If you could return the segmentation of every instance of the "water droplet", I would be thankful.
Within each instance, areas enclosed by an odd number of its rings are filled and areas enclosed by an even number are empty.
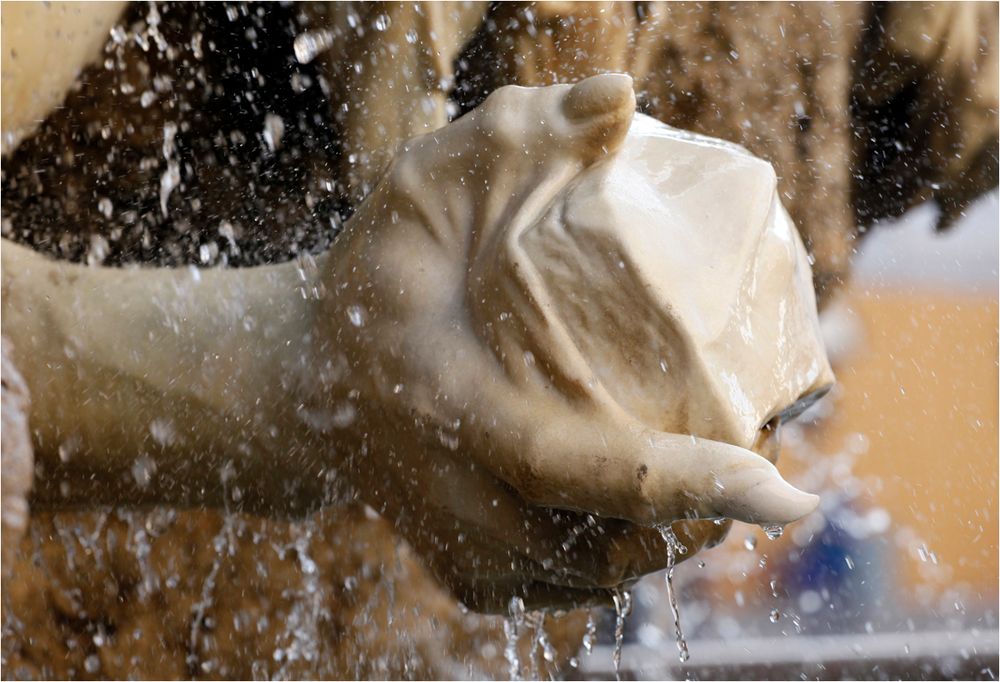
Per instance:
[[[938,559],[935,553],[930,550],[925,543],[917,549],[919,558],[924,562],[929,562],[935,565],[938,565]]]
[[[749,535],[751,536],[747,536],[743,543],[745,548],[749,551],[755,550],[757,545],[757,540],[755,536]]]
[[[285,131],[285,125],[283,119],[279,116],[269,112],[265,117],[264,124],[263,138],[268,148],[272,153],[281,148],[283,138]]]
[[[543,658],[546,662],[551,663],[555,661],[557,657],[557,653],[550,640],[545,629],[545,615],[544,612],[539,615],[536,633],[537,644],[541,649],[543,654]]]
[[[762,528],[766,536],[771,540],[776,540],[782,536],[784,528],[785,527],[777,523],[772,525],[763,525]]]
[[[331,423],[333,428],[342,429],[346,428],[352,424],[355,420],[357,412],[353,404],[345,401],[337,405],[331,414]]]
[[[145,488],[151,481],[156,469],[156,461],[145,455],[141,455],[135,459],[131,468],[131,473],[136,484],[141,488]]]
[[[770,610],[769,618],[770,622],[776,623],[781,619],[781,614],[779,610],[775,608]]]
[[[588,611],[588,617],[582,643],[583,648],[588,656],[592,653],[594,644],[596,640],[596,623],[592,611]]]
[[[110,36],[115,45],[123,45],[127,39],[127,33],[122,25],[117,24],[110,29]]]
[[[365,322],[365,313],[363,308],[358,305],[350,305],[347,310],[348,317],[352,325],[356,327],[362,327]]]
[[[805,590],[800,595],[798,601],[799,609],[806,614],[816,613],[821,609],[823,604],[821,595],[816,590]]]
[[[307,32],[300,34],[294,39],[293,46],[293,50],[297,60],[301,64],[307,64],[314,60],[319,54],[332,46],[334,37],[332,32],[325,30],[313,32]]]
[[[106,197],[101,197],[98,202],[98,209],[103,216],[108,219],[112,218],[113,210],[113,205],[110,199]]]
[[[169,197],[172,192],[180,183],[180,170],[179,165],[176,161],[170,160],[160,179],[160,202],[161,212],[164,218],[168,216],[168,205]]]
[[[845,563],[847,566],[849,570],[854,570],[855,566],[853,559],[849,556],[845,556]]]
[[[176,438],[176,431],[172,420],[168,418],[158,418],[151,421],[149,427],[150,434],[155,442],[160,445],[166,447],[172,445]]]
[[[109,245],[107,241],[103,236],[93,233],[90,237],[90,242],[87,254],[87,265],[92,267],[102,264],[107,256],[109,249]]]
[[[207,265],[213,262],[218,255],[218,245],[213,241],[199,246],[199,260],[203,265]]]

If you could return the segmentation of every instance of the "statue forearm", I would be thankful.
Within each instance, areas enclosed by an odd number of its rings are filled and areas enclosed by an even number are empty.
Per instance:
[[[250,269],[129,269],[91,268],[54,261],[23,247],[3,241],[3,332],[33,396],[30,421],[36,452],[36,502],[48,506],[130,501],[137,503],[221,504],[228,500],[252,506],[252,497],[265,494],[270,508],[286,486],[314,486],[309,468],[296,461],[296,450],[314,449],[309,422],[323,388],[324,366],[313,361],[313,329],[321,268],[297,262]],[[288,505],[303,504],[314,495],[304,494]],[[308,458],[319,467],[324,458]]]

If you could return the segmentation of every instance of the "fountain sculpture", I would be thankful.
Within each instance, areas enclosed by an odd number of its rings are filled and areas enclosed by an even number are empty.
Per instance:
[[[436,79],[399,83],[385,108],[348,107],[342,164],[358,210],[327,252],[254,268],[98,267],[55,261],[7,239],[3,241],[5,570],[10,535],[26,523],[25,496],[34,457],[33,510],[215,506],[228,512],[213,542],[217,554],[190,627],[188,669],[212,674],[211,661],[198,662],[221,556],[235,556],[233,512],[297,520],[360,499],[385,516],[462,602],[482,612],[514,612],[519,628],[532,622],[545,660],[554,660],[542,618],[524,609],[616,603],[622,623],[632,582],[722,539],[731,517],[775,529],[810,512],[817,499],[786,484],[773,465],[779,427],[827,390],[833,378],[819,337],[809,258],[780,199],[772,166],[735,145],[671,128],[637,113],[632,79],[614,73],[545,88],[497,88],[483,103],[458,87],[460,105],[475,108],[451,124],[445,87],[468,62],[457,54],[477,26],[513,13],[497,35],[560,19],[561,5],[545,5],[537,16],[464,4],[459,12],[395,4],[371,20],[387,44],[418,44],[406,63],[420,66],[431,49]],[[122,3],[103,3],[74,23],[71,6],[56,4],[4,9],[4,28],[21,21],[20,61],[4,59],[4,155],[9,154],[60,101],[120,13]],[[321,31],[295,39],[299,61],[363,54],[370,47],[362,32],[344,41]],[[275,652],[276,661],[316,660],[315,635],[302,636],[301,624],[323,621],[313,598],[289,620],[293,642]],[[166,169],[159,182],[163,216],[183,190],[173,145],[179,128],[168,122],[162,128]],[[363,99],[394,78],[375,67],[348,74],[344,99]],[[494,52],[525,70],[511,79],[548,82],[573,70],[558,61],[535,73],[498,37]],[[290,543],[304,576],[315,575],[312,521],[300,521]],[[669,24],[658,6],[634,28],[644,46]],[[643,77],[654,72],[651,43],[617,66]],[[264,138],[272,152],[280,149],[285,122],[267,117]],[[73,54],[45,48],[62,30],[72,37]],[[149,37],[162,47],[156,5],[149,5]],[[143,563],[139,593],[149,596],[158,582]],[[830,248],[836,274],[844,270],[845,241]],[[382,143],[426,131],[393,152]],[[469,44],[473,58],[489,36],[480,32]],[[814,251],[827,233],[805,231]],[[627,54],[627,41],[610,41],[609,50]],[[148,549],[136,540],[135,555],[148,563]]]

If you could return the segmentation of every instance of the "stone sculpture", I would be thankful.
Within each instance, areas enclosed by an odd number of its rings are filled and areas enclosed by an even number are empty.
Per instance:
[[[273,513],[303,513],[320,505],[344,476],[355,493],[389,516],[462,598],[482,609],[500,608],[515,593],[533,604],[587,603],[663,564],[649,548],[651,528],[685,518],[730,518],[783,525],[811,511],[817,499],[788,486],[769,462],[748,450],[772,420],[829,385],[831,376],[819,338],[806,254],[777,198],[771,167],[730,144],[677,132],[634,114],[631,78],[608,74],[570,86],[500,89],[474,113],[406,147],[330,251],[316,258],[275,266],[230,270],[88,268],[54,262],[11,243],[3,245],[4,327],[33,396],[31,412],[41,470],[35,497],[40,505],[58,507],[97,504],[212,504]],[[622,520],[575,551],[561,549],[572,515],[552,508]]]
[[[302,236],[297,216],[328,211],[313,185],[341,181],[351,205],[369,192],[397,145],[412,134],[442,125],[453,113],[452,58],[457,64],[459,89],[476,79],[491,81],[477,96],[484,97],[496,86],[575,81],[599,71],[628,71],[635,76],[643,110],[669,123],[741,143],[773,163],[781,193],[816,262],[813,268],[821,294],[841,280],[856,228],[932,195],[946,208],[945,220],[959,213],[966,200],[996,185],[995,4],[703,6],[699,3],[505,3],[487,14],[484,3],[453,3],[445,15],[422,3],[319,4],[296,6],[318,18],[307,24],[276,19],[270,6],[265,23],[332,30],[342,41],[316,61],[324,61],[337,143],[345,150],[331,176],[327,157],[314,149],[329,149],[323,136],[313,149],[290,137],[298,130],[287,115],[285,148],[305,155],[309,184],[282,168],[285,182],[269,189],[250,170],[225,182],[213,183],[229,171],[196,164],[189,186],[174,193],[171,220],[145,229],[121,219],[123,206],[138,207],[161,170],[139,160],[159,156],[165,122],[181,121],[180,154],[192,154],[199,142],[227,136],[220,154],[257,169],[252,151],[229,145],[230,130],[253,136],[259,121],[235,119],[213,107],[201,85],[243,91],[240,67],[230,80],[225,62],[255,26],[259,39],[252,53],[241,53],[246,67],[274,62],[267,35],[284,42],[284,31],[262,33],[261,26],[233,23],[226,10],[134,3],[121,18],[103,59],[115,59],[113,70],[96,62],[14,159],[5,158],[4,232],[49,253],[99,262],[105,246],[109,262],[157,262],[165,265],[199,261],[198,242],[213,238],[218,223],[205,221],[207,215],[222,215],[234,223],[236,250],[221,249],[233,264],[269,263],[317,243]],[[37,513],[5,612],[24,622],[5,642],[22,649],[8,664],[41,666],[43,677],[82,674],[88,653],[99,654],[106,676],[162,676],[167,656],[183,671],[188,639],[172,640],[192,617],[186,600],[197,600],[218,556],[210,550],[187,558],[178,538],[212,538],[220,522],[210,511],[179,512],[169,533],[153,543],[153,568],[164,576],[180,567],[184,580],[149,603],[133,581],[135,557],[124,544],[110,551],[125,531],[89,512]],[[353,666],[371,650],[372,671],[388,659],[396,676],[415,674],[398,654],[410,649],[404,638],[369,640],[338,592],[333,609],[350,635],[323,639],[339,652],[309,674],[361,676]],[[285,595],[275,575],[295,570],[268,561],[272,578],[251,586],[231,576],[216,585],[216,604],[206,613],[219,623],[239,623],[251,593],[262,618],[284,619],[287,614],[267,593]],[[321,571],[335,589],[356,571],[342,556],[341,539],[377,523],[359,510],[331,510],[311,550],[335,557]],[[251,676],[247,641],[217,633],[195,651],[186,674]],[[59,61],[22,60],[35,74],[67,69],[74,73],[96,56],[36,28],[24,34],[43,57],[57,56]],[[459,614],[454,604],[438,612],[428,601],[449,602],[418,570],[399,584],[415,601],[399,608],[436,614],[457,633],[474,631],[472,616]],[[54,532],[94,527],[112,565],[82,567],[68,553]],[[28,487],[23,464],[31,449],[7,441],[16,430],[4,425],[5,505]],[[8,108],[13,11],[4,5],[4,157],[18,138]],[[76,646],[77,636],[105,623],[119,629],[124,660],[112,646],[94,650]],[[247,177],[257,186],[250,214],[269,217],[260,223],[240,219],[240,207],[216,201],[218,195],[241,197]],[[235,515],[248,543],[261,531],[274,538],[286,525],[248,515]],[[477,22],[503,34],[477,57],[465,40]],[[721,529],[705,524],[674,525],[687,546],[696,547]],[[26,393],[7,380],[16,369],[4,365],[5,421]],[[316,116],[303,102],[320,88],[282,95],[291,109]],[[972,46],[977,38],[941,27],[979,25],[978,50],[957,53],[948,46]],[[124,642],[139,623],[151,644],[147,654]],[[463,660],[479,649],[458,641],[447,647]],[[75,13],[103,13],[110,28],[114,12],[76,4]],[[906,148],[886,173],[884,149]],[[388,523],[372,534],[388,552]],[[111,197],[115,221],[92,197]],[[142,530],[142,515],[129,513],[129,532]],[[204,211],[178,214],[179,206],[204,202]],[[774,438],[762,438],[755,450],[774,450]],[[261,653],[271,640],[259,635],[251,644]],[[419,674],[433,677],[452,674],[437,666]],[[241,22],[260,7],[239,5]],[[45,107],[29,115],[29,128],[45,116]],[[141,480],[150,472],[141,458],[134,472]],[[58,15],[60,2],[33,6]],[[435,648],[440,631],[420,634]],[[15,533],[4,527],[5,553]],[[199,82],[187,91],[182,72]],[[390,555],[366,555],[377,566]],[[50,557],[39,567],[26,555]],[[81,587],[89,599],[67,597]],[[350,593],[363,604],[365,588]]]

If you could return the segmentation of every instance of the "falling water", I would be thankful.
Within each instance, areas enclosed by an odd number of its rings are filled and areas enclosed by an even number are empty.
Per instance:
[[[632,610],[632,596],[630,590],[622,590],[616,589],[613,594],[613,600],[616,613],[615,636],[615,643],[613,655],[613,661],[615,672],[616,680],[621,680],[620,670],[622,653],[624,638],[624,630],[626,621]]]
[[[527,679],[540,679],[551,676],[545,674],[544,670],[535,666],[538,662],[537,652],[541,650],[542,666],[556,662],[557,653],[550,641],[545,627],[546,611],[533,611],[525,616],[525,623],[532,628],[533,632],[526,676]]]
[[[679,654],[679,660],[684,663],[690,658],[690,654],[680,621],[680,614],[675,592],[672,584],[673,574],[676,563],[677,554],[685,554],[688,550],[679,540],[670,526],[663,526],[659,528],[667,548],[667,567],[665,577],[665,581],[668,599],[674,623],[674,631]]]
[[[215,554],[210,571],[202,587],[201,599],[194,605],[194,612],[189,639],[189,645],[188,666],[196,665],[199,655],[199,646],[201,631],[207,608],[213,603],[215,585],[218,573],[222,565],[223,557],[227,555],[232,556],[235,551],[235,542],[233,538],[235,516],[227,509],[224,515],[222,526],[212,542]],[[203,672],[210,672],[213,666],[212,662],[206,660],[201,665]]]
[[[545,618],[543,612],[536,634],[536,639],[538,646],[542,649],[543,659],[549,664],[556,662],[557,653],[550,640],[547,632],[545,628]]]
[[[524,623],[525,613],[524,603],[521,597],[516,596],[511,598],[508,608],[509,614],[504,623],[504,629],[506,640],[504,655],[509,665],[509,676],[511,680],[519,680],[521,666],[517,648],[519,633]]]
[[[596,641],[596,622],[592,611],[588,611],[588,615],[585,632],[582,641],[582,645],[588,656],[592,653],[595,641]]]
[[[167,167],[160,179],[160,195],[159,193],[161,212],[164,217],[168,217],[168,203],[170,194],[180,183],[180,170],[179,163],[174,157],[176,151],[175,140],[178,128],[176,123],[168,122],[164,126],[163,156],[167,163]]]
[[[138,512],[123,510],[119,510],[117,515],[119,519],[125,520],[127,524],[126,547],[136,558],[139,569],[140,579],[138,587],[138,595],[140,600],[145,601],[159,588],[159,578],[150,561],[150,556],[152,549],[150,541],[150,534],[146,531],[147,515]]]
[[[288,616],[283,640],[287,642],[286,646],[280,646],[273,652],[272,659],[281,666],[274,677],[278,679],[291,679],[293,675],[290,666],[301,659],[309,663],[315,663],[319,657],[319,624],[326,615],[324,605],[324,597],[317,564],[310,555],[310,547],[317,528],[316,520],[312,518],[306,521],[292,525],[293,547],[298,560],[302,583],[294,605]]]

